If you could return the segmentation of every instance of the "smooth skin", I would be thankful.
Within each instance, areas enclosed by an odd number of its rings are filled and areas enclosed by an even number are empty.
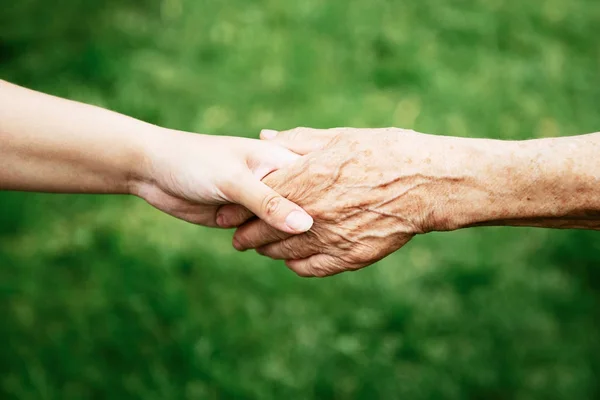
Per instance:
[[[105,109],[59,98],[0,81],[0,190],[8,190],[65,193],[128,194],[140,197],[163,212],[192,223],[207,226],[217,226],[217,209],[223,204],[240,204],[278,230],[293,234],[307,231],[312,225],[312,218],[299,206],[281,196],[260,180],[268,174],[298,160],[298,155],[276,143],[244,138],[203,135],[161,128]]]
[[[289,166],[271,174],[263,181],[275,190],[303,207],[315,220],[313,228],[307,233],[292,235],[278,231],[258,220],[246,222],[252,213],[239,206],[223,206],[221,221],[232,227],[247,222],[235,232],[233,243],[237,250],[256,248],[259,253],[272,258],[286,260],[286,265],[300,276],[326,276],[362,268],[379,260],[402,247],[416,235],[436,231],[449,231],[476,226],[520,226],[600,230],[600,133],[569,137],[514,141],[435,136],[397,128],[375,129],[340,128],[327,130],[299,128],[284,132],[262,131],[263,140],[281,145],[306,156]]]

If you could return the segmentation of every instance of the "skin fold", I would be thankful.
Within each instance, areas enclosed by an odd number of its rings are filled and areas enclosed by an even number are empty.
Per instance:
[[[522,226],[556,228],[600,229],[600,134],[521,141],[507,141],[436,136],[396,128],[374,129],[341,128],[326,130],[299,128],[284,132],[264,131],[262,138],[280,144],[304,156],[298,161],[267,176],[263,181],[275,190],[304,208],[315,220],[312,230],[299,235],[290,235],[272,228],[260,220],[248,220],[253,215],[241,206],[225,206],[220,211],[229,226],[242,224],[235,233],[233,243],[238,250],[256,248],[259,253],[272,258],[286,260],[287,266],[301,276],[325,276],[362,268],[379,260],[402,247],[416,235],[436,231],[448,231],[477,226]]]

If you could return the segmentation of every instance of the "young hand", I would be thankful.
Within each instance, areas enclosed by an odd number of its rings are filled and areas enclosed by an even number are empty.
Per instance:
[[[276,144],[264,141],[235,137],[210,136],[178,131],[160,129],[147,141],[142,176],[133,186],[134,193],[158,209],[171,215],[189,222],[206,226],[228,226],[227,222],[222,215],[217,222],[217,211],[220,205],[232,203],[242,205],[268,224],[279,230],[290,233],[306,232],[312,225],[312,218],[300,207],[281,196],[261,181],[268,174],[298,160],[298,155]]]

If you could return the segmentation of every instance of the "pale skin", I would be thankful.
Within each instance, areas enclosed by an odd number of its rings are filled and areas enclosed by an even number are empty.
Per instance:
[[[245,222],[235,233],[233,243],[238,250],[256,248],[258,253],[276,259],[286,260],[286,265],[300,276],[326,276],[362,268],[379,260],[402,247],[416,235],[436,231],[449,231],[476,226],[520,226],[600,230],[600,133],[569,137],[514,141],[434,136],[396,128],[376,129],[341,128],[326,130],[298,128],[286,132],[264,131],[261,135],[264,140],[277,143],[305,156],[293,164],[268,175],[263,181],[275,190],[301,206],[313,216],[315,223],[310,231],[299,235],[291,235],[272,228],[260,220],[249,220],[251,213],[240,206],[225,206],[220,211],[225,226],[236,226]]]
[[[203,135],[163,128],[100,108],[51,96],[0,81],[0,190],[8,190],[65,193],[128,194],[140,197],[163,212],[192,223],[207,226],[218,226],[217,213],[219,206],[226,204],[240,204],[259,216],[276,229],[290,233],[300,233],[309,229],[313,220],[301,207],[279,195],[261,181],[264,176],[297,160],[298,155],[274,143],[251,139]]]

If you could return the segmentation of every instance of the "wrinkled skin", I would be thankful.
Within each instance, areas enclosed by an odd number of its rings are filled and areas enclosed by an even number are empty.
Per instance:
[[[397,129],[371,129],[367,130],[343,128],[327,130],[298,129],[278,134],[277,142],[299,153],[310,153],[294,164],[268,175],[263,181],[276,191],[304,208],[314,219],[313,228],[307,233],[291,236],[271,228],[260,220],[253,220],[240,227],[234,237],[234,245],[239,251],[255,247],[259,253],[275,259],[286,259],[286,265],[301,276],[327,276],[350,270],[356,270],[371,264],[404,246],[414,235],[435,230],[447,230],[443,218],[439,218],[437,198],[448,191],[450,184],[462,181],[461,177],[453,175],[444,163],[432,164],[433,157],[439,160],[443,152],[454,145],[438,137]],[[240,209],[229,209],[228,214],[238,214],[230,219],[233,225],[249,216]]]

